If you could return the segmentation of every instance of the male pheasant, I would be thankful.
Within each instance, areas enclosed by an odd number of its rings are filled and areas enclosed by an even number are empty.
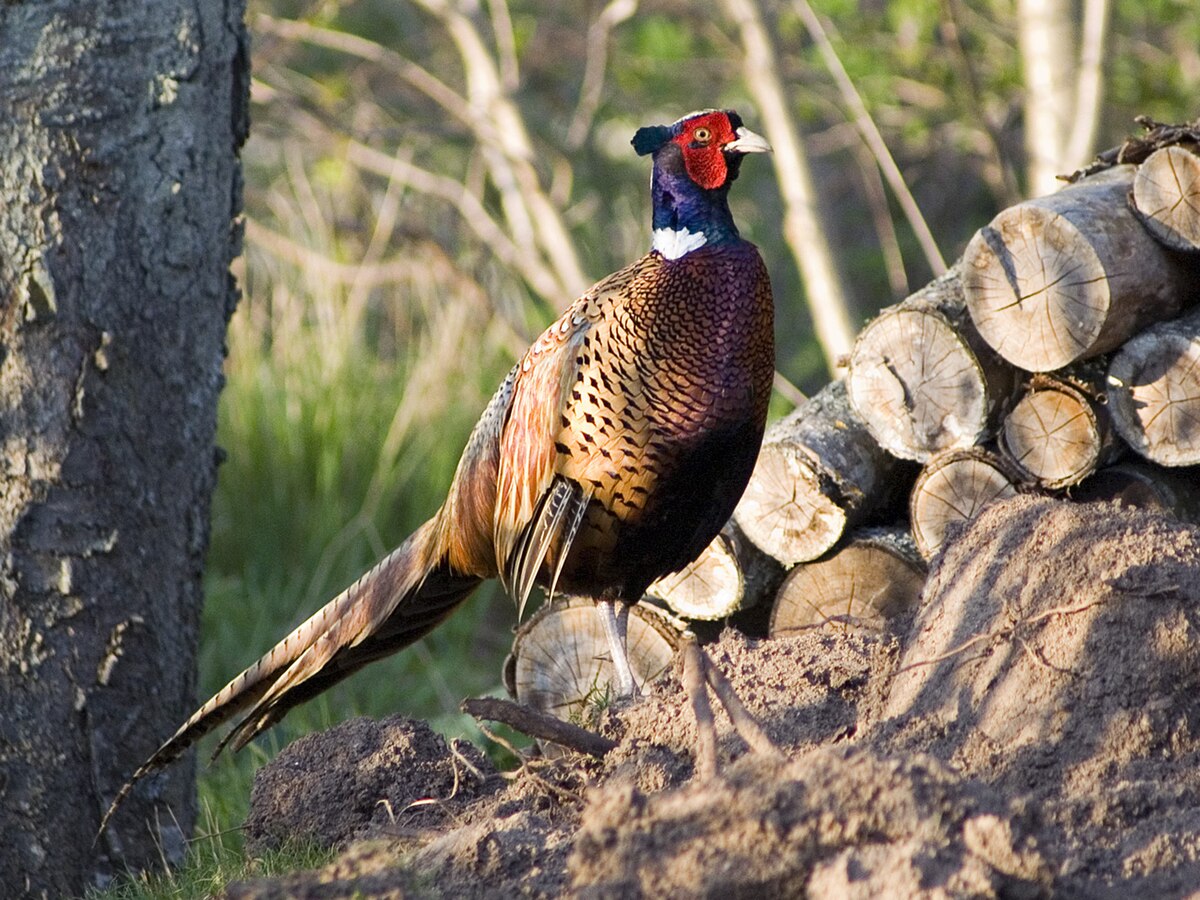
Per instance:
[[[190,744],[239,711],[249,710],[222,742],[240,747],[299,705],[368,663],[417,641],[450,614],[483,579],[499,576],[521,610],[535,585],[594,598],[606,627],[620,695],[637,692],[626,654],[624,631],[629,608],[655,579],[692,561],[725,524],[747,483],[761,443],[774,369],[773,304],[767,271],[755,246],[739,237],[726,200],[744,154],[771,149],[731,111],[704,110],[666,126],[642,127],[631,142],[639,155],[652,154],[653,245],[648,255],[597,283],[540,336],[504,380],[473,430],[442,508],[400,546],[206,702],[140,767],[115,800],[104,823],[140,777],[176,759]]]

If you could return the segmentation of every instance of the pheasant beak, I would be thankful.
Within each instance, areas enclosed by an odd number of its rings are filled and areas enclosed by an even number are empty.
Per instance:
[[[772,148],[766,139],[744,127],[740,127],[735,131],[736,139],[724,145],[722,149],[727,152],[742,153],[772,152]]]

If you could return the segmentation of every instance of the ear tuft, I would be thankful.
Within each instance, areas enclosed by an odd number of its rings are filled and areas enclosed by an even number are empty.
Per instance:
[[[658,150],[670,140],[671,130],[666,126],[659,125],[639,128],[631,142],[633,147],[639,156],[651,154]]]

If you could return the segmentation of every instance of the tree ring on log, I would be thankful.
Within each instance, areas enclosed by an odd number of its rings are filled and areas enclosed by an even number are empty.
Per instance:
[[[925,559],[931,558],[941,546],[951,525],[972,520],[989,502],[1018,495],[1012,478],[1005,470],[1005,466],[995,455],[980,447],[964,450],[956,450],[937,455],[929,461],[917,478],[912,491],[910,505],[910,522],[917,548]]]
[[[1108,393],[1114,426],[1120,435],[1137,453],[1154,462],[1167,466],[1182,466],[1200,463],[1200,314],[1193,313],[1183,318],[1148,329],[1127,342],[1113,357],[1109,367]]]
[[[854,535],[840,550],[821,560],[798,565],[789,573],[780,587],[772,613],[769,634],[772,638],[786,636],[817,627],[831,627],[841,630],[859,629],[877,633],[884,631],[891,620],[917,605],[925,581],[926,569],[909,532],[897,529],[866,529]]]
[[[615,683],[607,640],[593,600],[576,597],[559,597],[544,605],[517,630],[512,651],[505,663],[503,675],[507,692],[517,701],[564,720],[590,728],[596,715],[614,697]],[[642,602],[631,607],[628,623],[627,646],[630,664],[639,686],[653,680],[671,665],[684,624],[663,611]],[[553,753],[551,745],[543,746],[544,752]]]
[[[882,313],[864,328],[853,348],[847,385],[850,401],[881,446],[899,458],[924,461],[938,451],[971,446],[981,438],[988,427],[989,398],[984,371],[974,353],[948,318],[933,310],[896,307]]]

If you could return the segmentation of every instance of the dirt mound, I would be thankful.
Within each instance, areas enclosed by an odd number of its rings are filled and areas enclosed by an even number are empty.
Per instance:
[[[528,765],[504,787],[474,755],[480,779],[460,775],[453,806],[409,806],[417,799],[451,797],[454,754],[413,722],[353,723],[297,743],[261,772],[251,818],[256,835],[311,834],[335,844],[368,832],[376,841],[357,845],[323,873],[237,886],[231,896],[383,896],[433,891],[444,896],[835,896],[839,897],[1188,896],[1200,872],[1200,531],[1155,515],[1021,497],[990,508],[952,541],[934,565],[918,615],[887,636],[823,628],[781,641],[754,641],[728,631],[707,650],[788,757],[778,762],[749,752],[718,713],[722,775],[707,784],[692,779],[695,730],[676,672],[667,672],[636,705],[611,711],[600,727],[620,743],[601,762],[572,756]],[[421,820],[388,818],[380,799],[392,805]],[[371,728],[410,735],[403,740],[372,737]],[[397,740],[411,756],[381,749]]]
[[[752,755],[727,768],[724,776],[708,784],[693,782],[678,790],[647,796],[629,784],[611,783],[592,791],[568,862],[572,889],[580,897],[791,897],[816,892],[829,896],[882,896],[894,886],[905,896],[935,886],[957,896],[1034,895],[1051,880],[1045,865],[1027,836],[1013,837],[1010,812],[985,786],[964,780],[931,757],[916,756],[906,760],[881,760],[868,751],[821,749],[783,763]]]
[[[257,773],[251,797],[251,809],[245,825],[247,846],[252,853],[271,848],[290,838],[312,840],[324,846],[339,847],[373,827],[399,823],[414,831],[443,826],[478,798],[498,791],[503,784],[490,760],[475,746],[465,741],[448,742],[423,722],[396,715],[377,721],[363,717],[349,720],[327,731],[297,739]]]

